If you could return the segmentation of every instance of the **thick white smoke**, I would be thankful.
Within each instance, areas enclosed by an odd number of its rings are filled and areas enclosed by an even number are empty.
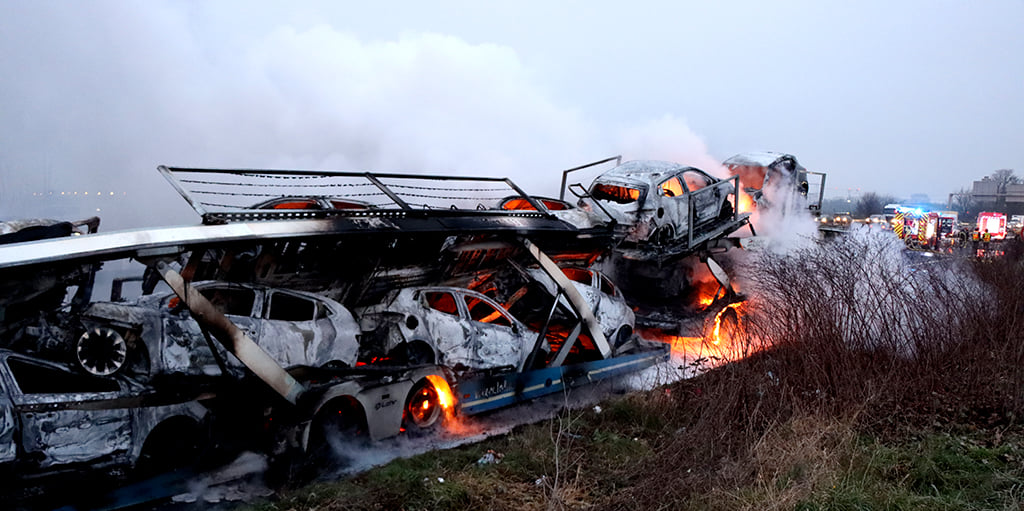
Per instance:
[[[552,99],[533,67],[508,46],[469,42],[450,35],[421,32],[386,40],[368,40],[325,24],[302,28],[284,25],[246,33],[198,29],[211,21],[194,18],[194,12],[156,4],[100,4],[48,10],[9,6],[4,24],[3,39],[19,42],[17,55],[0,63],[0,73],[19,80],[0,80],[5,122],[0,127],[0,218],[35,216],[102,216],[104,230],[195,222],[195,215],[157,174],[156,165],[251,168],[290,168],[498,176],[509,176],[529,192],[546,196],[556,193],[562,169],[622,152],[633,158],[665,158],[713,168],[717,160],[708,156],[702,140],[672,114],[654,121],[598,127],[587,113]],[[117,200],[105,200],[95,212],[97,192],[108,198],[112,191]]]

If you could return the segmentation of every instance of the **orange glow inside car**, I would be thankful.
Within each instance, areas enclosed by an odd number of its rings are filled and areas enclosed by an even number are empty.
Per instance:
[[[595,198],[609,200],[623,204],[635,201],[639,199],[641,195],[641,190],[634,188],[608,184],[598,184],[593,187],[592,194]]]
[[[506,210],[528,210],[532,211],[537,209],[526,198],[516,198],[504,202],[501,207]],[[534,200],[541,203],[546,208],[551,211],[558,211],[570,209],[568,205],[559,201],[534,198]]]
[[[310,199],[308,200],[298,200],[279,203],[272,206],[273,209],[281,210],[304,209],[319,209],[316,201]]]

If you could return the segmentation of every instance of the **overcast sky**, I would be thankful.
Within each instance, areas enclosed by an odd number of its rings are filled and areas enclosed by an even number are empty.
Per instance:
[[[157,165],[364,170],[509,176],[533,194],[556,194],[561,169],[621,153],[626,159],[669,159],[709,169],[738,152],[771,150],[792,153],[809,169],[828,172],[828,196],[868,191],[905,196],[923,192],[938,200],[1001,167],[1024,171],[1024,0],[804,2],[724,1],[517,1],[301,2],[298,7],[280,2],[74,2],[0,1],[0,219],[35,215],[37,207],[15,199],[33,191],[112,191],[125,198],[101,214],[108,228],[197,222],[197,218],[156,172]]]

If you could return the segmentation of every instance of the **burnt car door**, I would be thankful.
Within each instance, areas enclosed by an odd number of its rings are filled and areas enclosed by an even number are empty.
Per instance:
[[[474,339],[470,326],[461,313],[456,297],[450,290],[424,290],[415,297],[419,304],[420,315],[438,355],[438,361],[454,368],[461,366],[468,368],[475,367],[477,360]]]
[[[20,447],[23,453],[25,465],[37,469],[46,469],[74,463],[122,462],[131,448],[132,428],[130,409],[122,402],[131,396],[117,379],[77,373],[57,365],[18,356],[7,356],[4,361],[10,381],[4,382],[10,387],[12,400],[20,423]]]
[[[164,372],[181,372],[189,374],[219,374],[219,368],[199,325],[182,305],[176,296],[172,295],[168,297],[168,308],[175,311],[165,316],[163,347],[161,355]],[[219,284],[197,286],[201,294],[254,342],[259,342],[259,322],[253,316],[259,313],[259,302],[256,291],[251,288],[217,283]],[[231,367],[241,368],[242,364],[215,341],[214,346]]]
[[[522,331],[505,311],[482,296],[466,293],[463,298],[474,338],[474,345],[480,368],[492,369],[490,368],[509,367],[517,369],[523,356],[524,350],[528,350],[533,337],[530,332]]]
[[[702,224],[717,218],[722,201],[723,192],[720,187],[709,187],[714,184],[715,180],[703,172],[696,169],[686,169],[680,175],[686,186],[690,200],[693,202],[694,224]]]
[[[659,197],[655,214],[657,228],[653,231],[652,238],[654,242],[665,242],[678,237],[686,233],[688,228],[688,196],[680,175],[675,175],[660,183],[657,188]]]
[[[325,305],[308,297],[279,290],[273,290],[267,293],[263,317],[260,327],[260,345],[267,353],[284,367],[300,365],[321,366],[333,360],[333,343],[342,341],[328,315],[329,311]]]

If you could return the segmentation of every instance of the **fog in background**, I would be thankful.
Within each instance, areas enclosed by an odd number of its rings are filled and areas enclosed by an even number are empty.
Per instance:
[[[670,159],[720,173],[715,164],[738,152],[769,150],[793,153],[808,169],[828,172],[828,195],[845,195],[858,189],[902,196],[923,192],[937,200],[998,168],[1015,168],[1024,175],[1024,30],[1024,1],[781,2],[441,1],[435,2],[303,2],[297,6],[249,1],[185,2],[0,2],[0,218],[101,215],[104,229],[198,223],[198,218],[156,171],[157,165],[347,170],[509,176],[532,194],[556,195],[561,169],[620,153],[627,159]]]

